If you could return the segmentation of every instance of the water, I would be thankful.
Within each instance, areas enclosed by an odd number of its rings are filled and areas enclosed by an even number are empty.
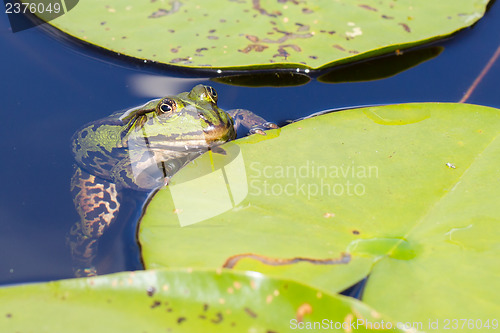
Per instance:
[[[70,139],[74,131],[86,123],[103,117],[114,111],[141,104],[152,97],[187,89],[208,79],[194,77],[184,78],[177,72],[137,67],[90,50],[82,49],[62,42],[35,28],[12,34],[7,18],[3,13],[0,17],[0,48],[2,112],[0,150],[1,154],[0,173],[2,177],[0,196],[0,284],[58,279],[72,276],[69,253],[65,243],[65,235],[77,218],[69,192],[69,182],[73,172],[73,160],[70,150]],[[302,86],[273,88],[269,87],[255,88],[231,86],[208,81],[219,92],[219,105],[225,109],[244,108],[252,110],[271,121],[283,124],[286,120],[299,118],[321,110],[366,105],[423,101],[458,102],[500,44],[500,7],[497,3],[473,28],[461,32],[451,39],[436,43],[445,50],[437,57],[390,78],[375,81],[355,83],[325,84],[314,80]],[[138,264],[133,243],[133,226],[125,222],[137,218],[143,194],[130,197],[129,209],[121,213],[120,221],[102,247],[104,255],[102,259],[108,266],[110,271],[135,268]],[[500,108],[498,89],[500,82],[500,61],[497,61],[467,102]],[[116,242],[116,235],[124,231],[125,242]]]

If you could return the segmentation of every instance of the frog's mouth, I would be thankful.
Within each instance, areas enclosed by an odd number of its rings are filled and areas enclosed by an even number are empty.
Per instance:
[[[236,135],[233,125],[222,124],[220,125],[210,125],[203,129],[204,137],[206,142],[209,146],[214,145],[218,145],[228,141],[234,139]]]
[[[207,147],[210,147],[214,145],[219,145],[233,139],[237,136],[232,122],[228,119],[224,120],[221,117],[219,113],[214,112],[210,112],[211,115],[214,116],[213,120],[206,116],[203,109],[188,109],[187,113],[188,112],[194,117],[198,119],[203,122],[204,126],[202,126],[202,132],[199,136],[203,135]]]
[[[187,105],[184,112],[192,117],[200,120],[204,138],[208,146],[214,143],[222,143],[234,139],[236,135],[233,124],[230,118],[222,119],[220,112],[214,112],[212,103],[210,106],[206,108],[198,107],[194,105]]]
[[[172,141],[155,141],[155,137],[149,138],[144,138],[145,142],[145,146],[150,150],[155,151],[155,150],[160,151],[187,151],[185,152],[193,151],[208,150],[211,146],[203,139],[195,139]]]
[[[236,134],[233,124],[229,122],[225,122],[217,115],[218,120],[216,124],[205,118],[205,117],[202,113],[198,113],[199,119],[205,123],[203,130],[204,138],[208,145],[215,143],[221,143],[226,142],[235,138]]]
[[[194,133],[186,133],[187,137],[184,139],[179,136],[172,136],[167,140],[161,136],[157,136],[145,137],[132,144],[129,141],[129,149],[133,146],[143,149],[159,152],[169,151],[188,152],[195,152],[206,151],[211,149],[224,143],[229,140],[223,140],[215,135],[208,135],[201,131]],[[188,136],[196,134],[196,137],[192,136]]]

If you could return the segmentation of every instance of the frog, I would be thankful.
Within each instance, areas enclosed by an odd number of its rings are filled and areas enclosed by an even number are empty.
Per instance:
[[[236,138],[238,129],[242,126],[248,130],[248,134],[265,135],[267,130],[277,128],[276,124],[265,120],[247,109],[236,109],[225,111],[218,107],[218,94],[214,88],[200,83],[187,92],[155,99],[140,106],[113,113],[107,117],[88,123],[75,132],[71,140],[72,151],[76,164],[70,187],[74,203],[79,219],[73,226],[67,236],[73,262],[73,270],[76,277],[94,276],[99,274],[95,264],[99,239],[116,220],[120,210],[122,193],[126,189],[145,192],[154,190],[168,185],[170,178],[184,166],[209,150],[217,152],[220,145]]]

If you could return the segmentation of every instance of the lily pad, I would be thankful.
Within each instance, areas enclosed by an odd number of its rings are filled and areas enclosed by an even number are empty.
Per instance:
[[[429,319],[438,320],[440,330],[447,320],[464,318],[491,322],[499,313],[500,268],[496,263],[500,254],[500,211],[498,207],[500,167],[500,110],[481,106],[458,104],[423,103],[373,107],[331,113],[297,122],[263,136],[251,136],[222,146],[226,154],[207,153],[175,175],[170,185],[160,190],[151,201],[140,224],[139,237],[146,268],[185,266],[211,268],[224,267],[294,279],[320,289],[339,292],[368,276],[368,280],[362,300],[398,321],[421,323],[426,331]]]
[[[49,23],[65,33],[87,43],[106,49],[114,53],[148,61],[190,68],[242,69],[289,67],[309,69],[316,69],[361,59],[420,44],[449,35],[476,22],[484,13],[489,0],[419,0],[379,1],[375,3],[352,0],[333,1],[327,0],[308,1],[282,0],[227,1],[212,0],[203,2],[186,0],[158,1],[115,0],[87,0],[81,2],[70,12]]]
[[[65,280],[54,282],[0,288],[0,326],[3,332],[143,332],[253,332],[257,333],[282,332],[319,323],[329,331],[337,325],[340,332],[343,325],[356,331],[376,331],[365,327],[365,323],[380,326],[384,320],[384,328],[397,327],[397,323],[393,324],[374,310],[352,298],[328,294],[294,282],[271,279],[259,274],[243,274],[227,271],[171,271],[163,270],[115,274],[93,278]]]

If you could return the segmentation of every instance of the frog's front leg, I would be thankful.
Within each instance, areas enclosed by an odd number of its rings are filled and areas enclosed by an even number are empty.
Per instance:
[[[256,134],[254,133],[265,135],[265,130],[279,128],[276,124],[267,121],[261,117],[248,110],[242,109],[234,109],[226,112],[235,120],[235,129],[237,130],[239,126],[243,126],[249,130],[249,134]]]
[[[97,253],[97,246],[99,238],[112,222],[116,220],[120,205],[119,200],[119,194],[115,184],[108,182],[77,168],[71,182],[71,192],[73,196],[73,200],[80,219],[73,227],[70,232],[68,239],[72,255],[74,272],[76,277],[87,276],[92,276],[97,274],[96,269],[93,262]]]

